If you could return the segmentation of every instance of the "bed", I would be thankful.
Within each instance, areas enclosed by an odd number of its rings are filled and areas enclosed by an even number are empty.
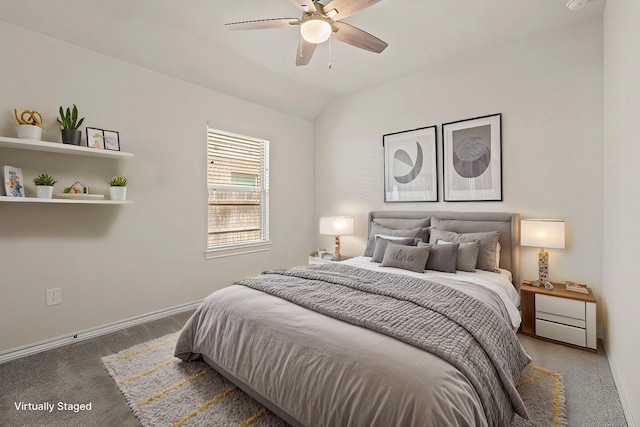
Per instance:
[[[508,425],[516,412],[527,419],[526,409],[515,388],[520,372],[531,361],[514,334],[521,320],[518,312],[519,298],[514,284],[519,283],[519,215],[509,213],[476,213],[405,211],[376,211],[369,214],[369,253],[381,240],[388,239],[385,256],[410,251],[422,254],[417,245],[425,246],[433,254],[455,248],[486,246],[485,237],[498,235],[493,270],[412,272],[372,261],[371,253],[343,262],[272,271],[211,293],[185,325],[176,344],[175,355],[185,361],[201,359],[290,424],[296,426],[417,426],[421,425],[482,426]],[[396,236],[417,229],[431,236],[421,235],[405,246],[395,242],[406,237]],[[464,241],[430,241],[436,235]]]

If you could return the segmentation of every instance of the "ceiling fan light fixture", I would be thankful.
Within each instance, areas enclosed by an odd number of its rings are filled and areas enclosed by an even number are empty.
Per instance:
[[[329,22],[320,17],[313,16],[303,22],[300,29],[301,35],[307,42],[317,44],[325,42],[331,36],[332,28]]]

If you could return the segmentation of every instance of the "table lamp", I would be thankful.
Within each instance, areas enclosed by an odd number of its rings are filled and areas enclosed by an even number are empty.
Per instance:
[[[539,274],[539,280],[543,283],[548,281],[549,266],[548,263],[548,254],[544,248],[552,248],[565,249],[565,225],[563,220],[547,219],[530,219],[528,220],[521,220],[521,246],[540,247],[538,262]]]
[[[340,236],[353,234],[354,225],[354,221],[353,217],[343,216],[333,216],[331,217],[321,217],[319,224],[319,232],[323,235],[333,235],[334,239],[335,247],[333,260],[341,260],[340,245]]]

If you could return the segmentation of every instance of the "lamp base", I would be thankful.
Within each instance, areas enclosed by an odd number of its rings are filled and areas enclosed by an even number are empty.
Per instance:
[[[539,266],[539,279],[542,283],[546,283],[548,280],[548,252],[542,251],[540,251],[539,254],[538,264]]]
[[[340,259],[341,256],[340,251],[340,236],[336,236],[338,235],[334,236],[334,253],[336,258]]]

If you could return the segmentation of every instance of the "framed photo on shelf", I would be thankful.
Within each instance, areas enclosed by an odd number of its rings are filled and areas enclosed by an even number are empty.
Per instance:
[[[104,132],[102,129],[86,127],[87,146],[91,148],[101,149],[105,148],[104,136]]]
[[[119,132],[115,131],[104,130],[104,145],[107,150],[120,151],[119,136]]]
[[[438,202],[437,167],[437,138],[436,125],[383,135],[384,165],[384,203],[407,202]]]
[[[3,169],[4,181],[5,185],[6,197],[25,197],[24,185],[24,181],[21,168],[5,165]]]
[[[495,114],[442,124],[443,155],[444,201],[502,201],[502,167],[501,144],[501,114]]]

